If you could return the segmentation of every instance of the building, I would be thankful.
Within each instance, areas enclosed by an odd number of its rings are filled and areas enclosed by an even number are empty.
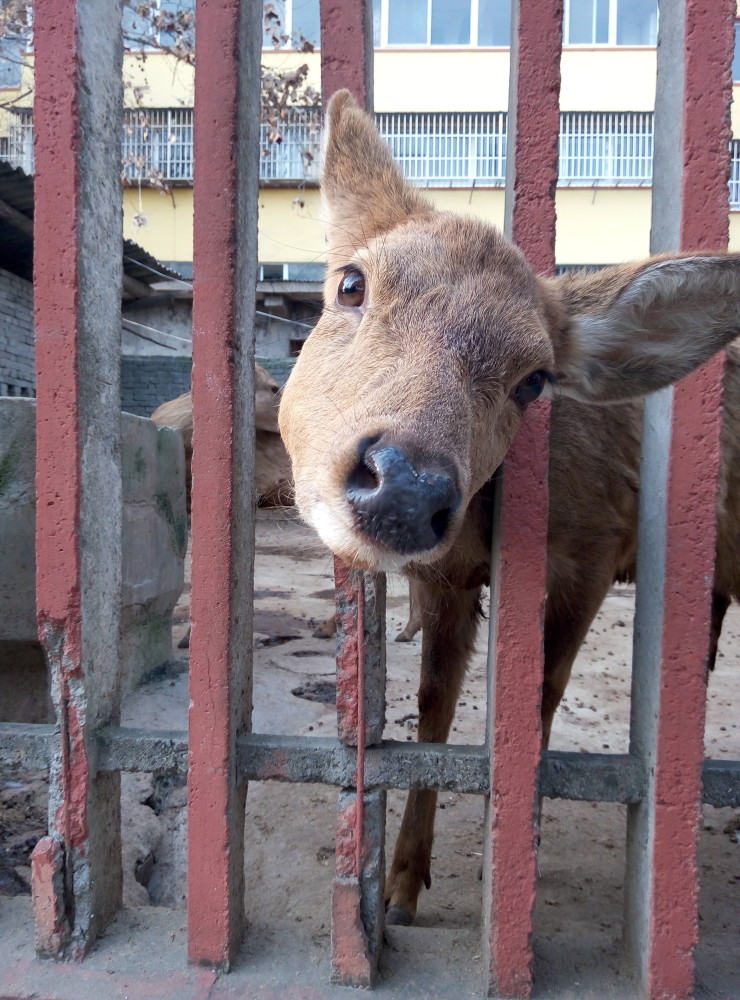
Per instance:
[[[379,127],[409,178],[426,189],[437,207],[478,215],[500,225],[503,220],[510,29],[508,0],[375,0],[375,108]],[[658,0],[566,0],[562,65],[560,168],[556,254],[559,267],[596,266],[641,257],[648,254]],[[122,139],[124,234],[188,279],[192,276],[193,68],[190,61],[161,51],[164,44],[187,50],[192,41],[161,20],[144,23],[131,7],[125,9],[124,24],[131,49],[125,59],[126,120]],[[263,359],[297,354],[319,308],[323,241],[317,185],[319,113],[315,107],[296,107],[280,125],[281,142],[269,144],[270,126],[264,125],[261,165],[257,353]],[[319,54],[302,51],[295,36],[319,42],[319,0],[280,0],[272,5],[280,14],[288,42],[276,52],[266,35],[262,63],[271,73],[289,73],[306,64],[308,85],[319,86]],[[26,75],[6,88],[0,142],[12,163],[32,169],[31,87]],[[165,335],[158,346],[128,336],[124,352],[187,353],[188,325],[184,310],[167,306],[154,324]],[[740,112],[733,109],[733,140],[727,156],[733,171],[728,193],[731,248],[740,249]],[[161,10],[171,9],[187,30],[195,0],[160,0]],[[190,294],[187,283],[167,283],[161,289],[186,302]],[[733,77],[740,82],[740,55],[736,55]]]

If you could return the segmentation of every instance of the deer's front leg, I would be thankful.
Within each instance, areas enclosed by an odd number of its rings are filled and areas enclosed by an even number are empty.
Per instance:
[[[419,599],[423,630],[421,678],[418,695],[419,717],[418,738],[420,742],[446,742],[465,673],[475,641],[480,608],[480,587],[456,591],[426,583],[415,583],[415,592]],[[437,794],[428,790],[412,790],[409,795],[386,884],[387,924],[408,924],[413,921],[422,884],[429,888],[431,884],[430,866]]]

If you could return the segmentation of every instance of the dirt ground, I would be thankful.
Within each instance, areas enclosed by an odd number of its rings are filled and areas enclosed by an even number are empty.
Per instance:
[[[633,994],[620,957],[626,809],[616,805],[547,801],[544,814],[535,938],[537,997],[626,997]],[[332,611],[332,564],[325,549],[297,519],[274,512],[259,512],[255,585],[255,731],[327,735],[335,733],[333,641],[312,638],[312,629]],[[251,940],[259,940],[263,960],[284,960],[289,950],[303,966],[325,966],[330,936],[330,905],[336,789],[255,782],[249,789],[246,823],[246,894]],[[467,969],[450,996],[478,995],[474,970],[480,963],[481,882],[478,878],[483,840],[483,802],[478,797],[444,794],[439,801],[431,890],[422,894],[416,927],[390,929],[381,975],[390,983],[403,965],[419,970],[417,997],[431,995],[421,984],[435,967]],[[627,752],[633,588],[614,588],[588,635],[554,728],[553,749]],[[122,791],[128,920],[143,907],[184,908],[185,898],[186,792],[179,781],[124,774]],[[740,999],[740,812],[705,807],[701,844],[701,933],[697,957],[698,997]],[[27,894],[28,854],[45,823],[44,776],[15,769],[0,773],[0,838],[6,853],[0,869],[0,895]],[[706,737],[707,756],[740,759],[740,669],[740,608],[733,607],[728,615],[715,674],[710,680]],[[125,699],[123,725],[184,730],[187,724],[187,655],[175,649],[172,664]],[[388,643],[388,693],[386,738],[415,740],[420,637],[410,644]],[[485,637],[483,633],[458,709],[452,739],[460,743],[482,742],[485,717]],[[400,578],[389,579],[388,634],[391,639],[406,622],[407,592]],[[388,793],[388,851],[390,855],[403,808],[403,793]],[[176,612],[175,643],[186,631],[189,588]]]

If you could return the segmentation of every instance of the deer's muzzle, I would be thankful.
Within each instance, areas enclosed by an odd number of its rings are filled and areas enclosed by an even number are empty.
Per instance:
[[[346,493],[357,527],[366,537],[402,555],[428,551],[435,548],[443,540],[452,516],[459,507],[461,498],[455,479],[451,474],[426,462],[412,462],[400,448],[378,436],[360,441],[358,461],[347,480]]]

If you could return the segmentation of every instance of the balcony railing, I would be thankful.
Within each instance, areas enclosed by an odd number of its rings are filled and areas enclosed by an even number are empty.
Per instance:
[[[506,113],[378,113],[378,126],[408,178],[414,183],[430,187],[504,186],[506,151]],[[653,113],[567,113],[561,115],[559,185],[573,187],[650,186],[652,177]],[[193,174],[192,109],[127,110],[122,145],[123,173],[128,182],[192,183]],[[294,109],[280,126],[278,142],[270,142],[270,127],[264,124],[260,178],[264,182],[314,182],[318,177],[320,115],[316,109]],[[26,109],[14,113],[8,136],[8,159],[29,173],[33,173],[33,136],[32,111]],[[731,170],[729,203],[731,211],[740,211],[740,139],[730,144]]]

